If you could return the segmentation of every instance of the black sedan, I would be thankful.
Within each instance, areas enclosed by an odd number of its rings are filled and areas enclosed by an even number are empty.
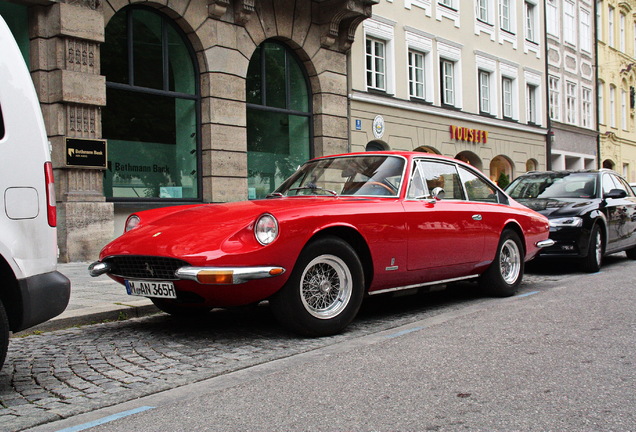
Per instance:
[[[600,269],[603,256],[624,251],[630,259],[636,259],[636,195],[627,182],[615,172],[604,169],[600,170],[531,172],[516,178],[505,191],[519,202],[548,217],[550,224],[550,239],[555,241],[555,245],[541,250],[540,257],[572,257],[580,260],[583,270],[594,273]]]

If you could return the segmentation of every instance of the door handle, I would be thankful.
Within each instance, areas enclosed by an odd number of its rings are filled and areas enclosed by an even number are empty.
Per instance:
[[[482,215],[480,214],[474,214],[476,215],[472,215],[472,219],[477,221],[481,221],[482,219]]]

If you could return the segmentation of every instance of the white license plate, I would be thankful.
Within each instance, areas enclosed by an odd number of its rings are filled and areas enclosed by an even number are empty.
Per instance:
[[[172,282],[147,281],[137,280],[125,280],[125,284],[128,295],[160,298],[176,298],[176,291]]]

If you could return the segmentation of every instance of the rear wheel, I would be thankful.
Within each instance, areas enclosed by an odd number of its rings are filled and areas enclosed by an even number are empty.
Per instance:
[[[594,224],[591,233],[587,256],[582,260],[581,267],[583,271],[590,273],[599,272],[602,263],[603,251],[604,245],[602,235],[598,224]]]
[[[480,287],[486,294],[502,297],[510,296],[515,294],[523,278],[524,270],[524,263],[523,248],[521,240],[517,233],[509,229],[502,232],[495,258],[486,272],[480,278]]]
[[[628,258],[632,260],[636,260],[636,247],[626,250],[626,254]]]
[[[4,363],[6,356],[8,348],[9,340],[9,325],[7,316],[2,302],[0,300],[0,370]]]
[[[309,336],[321,336],[330,335],[340,332],[353,320],[359,309],[364,294],[364,276],[361,263],[356,253],[351,246],[340,238],[330,236],[319,239],[309,244],[301,253],[289,279],[282,289],[269,300],[275,316],[284,326],[297,333]]]

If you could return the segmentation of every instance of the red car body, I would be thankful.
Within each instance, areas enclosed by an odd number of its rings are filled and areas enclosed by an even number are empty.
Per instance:
[[[201,283],[196,279],[173,279],[176,293],[188,293],[189,297],[174,303],[182,306],[179,311],[192,307],[205,309],[250,304],[275,296],[289,281],[303,251],[316,239],[325,237],[342,240],[354,250],[362,266],[364,294],[373,294],[479,276],[487,271],[496,258],[503,231],[514,231],[520,240],[521,265],[535,256],[548,239],[548,222],[546,218],[511,199],[471,167],[453,159],[421,153],[401,152],[381,152],[335,156],[316,159],[329,164],[331,159],[366,161],[369,157],[401,159],[403,166],[402,177],[392,196],[367,194],[363,196],[317,192],[318,187],[309,195],[286,196],[278,192],[268,199],[221,204],[205,204],[162,208],[137,213],[140,224],[103,248],[97,265],[107,263],[114,257],[164,257],[177,259],[194,268],[207,269],[276,268],[275,274],[235,283]],[[497,202],[477,202],[466,199],[441,199],[430,196],[408,198],[416,172],[416,161],[423,166],[437,166],[477,176],[495,192]],[[261,215],[272,215],[277,222],[277,237],[266,246],[255,237],[255,223]],[[127,276],[98,266],[94,276],[105,272],[122,284]],[[317,332],[295,328],[303,334],[327,334],[341,330],[340,326],[335,331]],[[173,301],[160,300],[166,305]]]

